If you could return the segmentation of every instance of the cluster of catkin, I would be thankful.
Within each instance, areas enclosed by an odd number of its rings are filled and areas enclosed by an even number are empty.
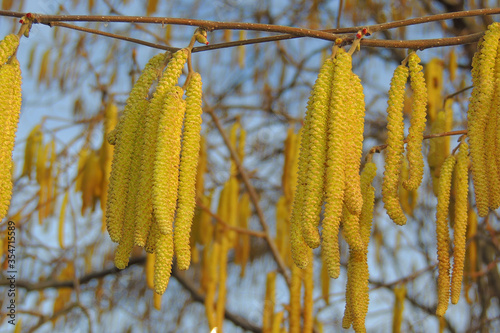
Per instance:
[[[500,134],[498,130],[500,119],[498,112],[500,104],[500,82],[498,78],[500,74],[500,58],[499,53],[500,23],[495,22],[489,26],[472,60],[472,75],[473,89],[469,106],[467,119],[468,123],[467,127],[470,146],[470,152],[472,164],[472,173],[478,214],[483,217],[487,215],[490,209],[494,210],[500,206]]]
[[[182,49],[171,55],[167,53],[154,56],[148,63],[134,86],[127,101],[123,115],[120,119],[115,130],[107,138],[115,147],[109,183],[106,207],[106,223],[109,234],[112,240],[119,243],[115,257],[115,265],[121,269],[127,267],[133,245],[144,247],[148,253],[155,253],[154,278],[154,290],[161,295],[165,290],[170,276],[175,247],[178,268],[184,270],[189,267],[191,254],[189,238],[195,205],[195,185],[200,141],[201,119],[201,77],[197,72],[189,75],[186,90],[187,98],[183,99],[184,91],[177,84],[190,51],[186,49]],[[159,78],[153,97],[148,99],[151,86]]]
[[[340,48],[334,47],[334,55],[325,61],[320,71],[308,102],[306,117],[300,140],[297,186],[293,202],[290,229],[292,259],[299,268],[306,268],[312,259],[311,249],[316,248],[322,243],[323,260],[331,278],[337,278],[340,273],[340,255],[338,237],[340,226],[351,251],[348,268],[347,301],[343,325],[348,328],[352,324],[356,331],[364,331],[364,320],[368,306],[368,269],[366,257],[371,225],[374,199],[371,182],[376,172],[375,164],[371,162],[366,164],[362,177],[359,172],[362,149],[365,110],[363,89],[359,77],[352,72],[352,55]],[[318,227],[323,203],[325,204],[321,241]]]
[[[411,52],[408,57],[408,67],[403,64],[397,67],[392,77],[389,94],[387,113],[387,143],[385,167],[382,190],[382,197],[386,211],[391,219],[398,225],[405,225],[406,217],[401,206],[398,190],[404,158],[404,128],[403,111],[406,85],[409,75],[413,94],[413,101],[410,127],[407,139],[408,179],[403,180],[402,186],[408,191],[416,191],[422,182],[424,165],[422,150],[423,133],[426,125],[426,116],[427,90],[419,57],[415,52]]]
[[[20,40],[19,36],[12,34],[8,34],[0,43],[0,124],[2,124],[2,129],[0,133],[0,220],[6,216],[9,207],[12,194],[13,185],[12,180],[13,164],[12,155],[19,118],[22,98],[21,93],[21,74],[20,65],[15,55]]]

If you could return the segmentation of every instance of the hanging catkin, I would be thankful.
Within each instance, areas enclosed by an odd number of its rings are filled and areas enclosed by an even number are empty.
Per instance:
[[[495,22],[489,26],[482,40],[478,46],[478,50],[474,56],[472,64],[472,79],[474,87],[471,96],[469,106],[467,126],[472,164],[472,174],[477,208],[480,216],[486,216],[488,212],[489,208],[488,178],[489,174],[487,166],[485,146],[486,142],[494,138],[485,138],[489,113],[491,109],[492,99],[494,95],[495,71],[495,62],[500,34],[500,24]]]
[[[190,253],[189,237],[196,204],[196,190],[195,185],[197,173],[198,158],[200,149],[200,134],[202,121],[201,116],[202,110],[201,106],[202,100],[202,83],[200,74],[194,72],[186,89],[186,110],[182,138],[182,151],[179,168],[179,181],[177,211],[175,221],[174,238],[175,250],[177,261],[177,266],[182,270],[186,270],[189,266],[191,260]]]
[[[160,115],[162,108],[168,107],[165,102],[167,95],[172,88],[178,81],[187,58],[187,49],[181,49],[174,54],[170,60],[156,88],[156,90],[150,103],[150,109],[145,120],[146,124],[144,130],[144,144],[142,150],[142,161],[140,173],[140,182],[136,205],[136,217],[137,221],[152,221],[154,201],[163,201],[158,197],[154,198],[153,194],[155,191],[153,187],[154,183],[154,171],[155,163],[158,136],[160,132]],[[171,230],[171,226],[177,198],[177,184],[171,183],[175,187],[167,190],[169,197],[163,197],[170,203],[162,202],[164,206],[162,211],[164,215],[161,217],[155,213],[156,222],[158,225],[158,231],[164,234]],[[180,131],[182,124],[182,117],[180,126],[171,128]],[[163,124],[164,128],[167,124]],[[178,170],[174,171],[178,174]],[[177,94],[183,94],[179,92]]]
[[[382,198],[389,217],[398,225],[404,225],[407,221],[400,205],[397,193],[404,148],[404,134],[403,111],[404,98],[406,82],[408,77],[408,68],[403,65],[399,65],[396,69],[393,75],[389,92],[388,106],[387,111],[387,127],[388,131],[387,138],[387,145],[385,167],[382,190]]]
[[[323,220],[323,243],[322,248],[330,277],[337,278],[340,273],[340,253],[338,241],[338,235],[344,198],[345,182],[345,151],[346,145],[345,138],[348,128],[348,123],[344,106],[347,88],[350,86],[352,61],[351,56],[342,49],[339,49],[335,59],[334,79],[332,89],[332,99],[330,105],[330,114],[328,126],[328,141],[327,162],[325,192],[325,216]]]
[[[427,93],[422,67],[419,63],[420,59],[416,53],[412,52],[409,56],[408,64],[409,66],[411,87],[413,91],[413,100],[411,122],[409,130],[407,148],[407,156],[409,163],[409,178],[403,182],[404,188],[409,191],[416,190],[422,182],[424,166],[422,150],[423,133],[426,125]]]
[[[21,106],[21,73],[19,61],[14,57],[10,57],[10,63],[3,64],[0,68],[0,122],[2,125],[2,130],[0,134],[0,221],[4,218],[8,211],[12,194],[13,185],[12,180],[13,165],[12,154],[19,118]]]
[[[466,236],[468,217],[468,167],[469,163],[468,150],[468,146],[463,140],[460,145],[460,146],[455,169],[455,192],[457,195],[455,205],[454,238],[454,259],[451,286],[451,300],[453,304],[457,304],[460,296],[466,250]]]
[[[165,54],[159,54],[150,59],[133,88],[127,100],[123,115],[120,119],[116,131],[117,141],[115,147],[108,189],[108,199],[106,205],[106,223],[109,235],[113,242],[118,242],[121,236],[122,226],[126,208],[124,204],[127,196],[129,177],[129,169],[133,151],[135,135],[139,128],[139,124],[141,115],[144,111],[142,101],[146,100],[150,87],[154,80],[158,77],[158,73],[164,65],[165,58]]]
[[[443,164],[440,175],[439,184],[439,190],[436,217],[437,250],[439,274],[438,277],[438,303],[436,313],[439,317],[443,316],[447,309],[450,298],[450,273],[449,242],[448,213],[452,174],[456,159],[455,155],[450,155]]]

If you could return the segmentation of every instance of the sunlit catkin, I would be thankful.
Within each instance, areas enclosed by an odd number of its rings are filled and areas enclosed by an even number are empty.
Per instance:
[[[447,309],[450,298],[450,274],[449,241],[448,212],[451,184],[451,180],[456,159],[455,155],[450,155],[443,164],[441,169],[439,183],[439,190],[436,217],[437,252],[438,258],[438,267],[439,271],[438,280],[438,303],[436,313],[439,316],[443,316]]]
[[[9,208],[13,185],[12,182],[12,171],[13,167],[12,154],[19,118],[21,106],[21,72],[18,60],[13,56],[9,62],[0,67],[0,122],[2,125],[0,136],[0,222],[5,216]]]
[[[189,240],[196,201],[196,190],[195,186],[197,173],[198,158],[200,149],[200,135],[202,119],[201,117],[202,111],[201,105],[202,101],[202,83],[200,74],[194,72],[186,89],[186,109],[182,137],[182,150],[179,168],[179,176],[178,199],[175,221],[174,238],[175,250],[177,261],[177,265],[180,270],[184,270],[188,269],[191,260],[190,255],[191,254]]]
[[[140,182],[137,202],[136,205],[136,217],[138,221],[150,221],[153,215],[154,195],[154,171],[155,161],[158,145],[157,140],[160,133],[160,128],[159,124],[161,111],[166,106],[165,101],[167,94],[178,81],[187,58],[187,50],[181,49],[173,55],[168,64],[159,81],[152,99],[150,105],[145,121],[144,132],[144,141],[142,149],[142,161],[140,173]],[[168,207],[170,211],[175,211],[175,202],[177,195],[177,184],[175,187],[169,190],[171,193],[175,192],[175,199],[171,197]],[[158,216],[156,217],[157,223],[160,223],[159,231],[163,233],[166,232],[166,221],[159,222]],[[169,213],[169,219],[168,224],[171,225],[173,221],[173,213]],[[178,177],[178,170],[176,168],[175,172],[177,176],[169,175],[169,177]],[[163,125],[163,131],[166,131],[165,122]],[[180,127],[176,127],[176,131],[180,131]],[[180,138],[180,132],[177,133],[179,140]],[[167,135],[173,135],[172,133]]]
[[[468,167],[469,163],[468,150],[468,146],[463,140],[460,146],[455,169],[455,191],[456,195],[455,210],[454,235],[454,259],[451,286],[451,300],[454,305],[458,302],[460,295],[463,273],[466,249],[466,236],[468,216]]]
[[[0,43],[0,66],[4,64],[14,53],[19,45],[20,39],[16,34],[8,34]]]
[[[307,171],[307,147],[309,143],[309,134],[307,128],[303,128],[299,136],[300,146],[300,151],[297,170],[297,185],[293,201],[293,206],[290,219],[290,235],[291,255],[295,265],[300,268],[305,268],[308,263],[308,259],[307,252],[309,248],[302,235],[302,229],[301,225],[302,219],[302,212],[304,201],[305,186],[298,184],[304,184],[305,180],[305,175]],[[307,113],[306,115],[306,125],[307,123]]]
[[[302,211],[302,234],[305,241],[311,249],[320,246],[320,238],[318,230],[319,219],[324,197],[324,182],[325,164],[327,145],[327,132],[328,112],[330,105],[332,81],[333,81],[333,61],[329,58],[324,63],[320,70],[319,74],[312,91],[312,103],[307,111],[311,115],[306,119],[310,122],[307,126],[309,138],[308,152],[301,150],[301,154],[304,153],[308,154],[307,163],[307,171],[305,177],[305,182],[304,203]],[[299,183],[299,187],[304,185]]]
[[[404,225],[407,221],[400,205],[397,193],[404,148],[404,135],[403,110],[405,87],[408,76],[408,68],[400,64],[395,71],[391,83],[389,94],[387,113],[387,127],[388,129],[385,167],[382,190],[382,198],[389,217],[398,225]]]
[[[162,295],[165,291],[168,284],[170,278],[174,252],[173,236],[171,232],[164,234],[158,231],[157,235],[155,253],[154,278],[154,289],[156,293]]]
[[[115,147],[111,171],[109,180],[108,195],[108,199],[106,205],[106,224],[111,240],[115,242],[119,241],[121,234],[122,226],[126,208],[124,204],[128,190],[130,162],[133,154],[133,144],[137,131],[142,130],[139,125],[143,110],[136,107],[142,101],[146,100],[149,92],[150,86],[157,77],[163,66],[166,58],[165,54],[159,54],[150,59],[133,88],[127,100],[123,115],[120,119],[117,128],[117,141]]]
[[[182,122],[186,107],[185,102],[182,98],[183,91],[181,87],[175,86],[168,92],[162,108],[158,128],[157,141],[154,164],[153,183],[153,200],[154,214],[159,230],[162,234],[168,234],[172,233],[172,224],[175,212],[177,200],[177,192],[179,181],[179,158],[181,150],[181,138]],[[189,244],[187,249],[189,252]]]
[[[362,153],[364,125],[365,108],[363,88],[359,77],[351,72],[350,84],[348,94],[350,103],[345,106],[348,119],[348,131],[345,133],[346,137],[346,150],[345,189],[345,195],[344,202],[350,213],[351,214],[359,217],[363,203],[360,185],[360,164]],[[355,228],[358,229],[356,219],[353,219],[356,224]]]
[[[413,100],[411,122],[409,130],[407,146],[407,156],[409,163],[409,178],[403,182],[403,186],[409,191],[416,190],[420,185],[422,181],[424,165],[422,150],[423,133],[426,125],[427,91],[421,65],[419,64],[420,60],[416,53],[412,52],[409,56],[408,64],[409,66],[411,87],[413,91]]]
[[[486,138],[485,136],[488,119],[488,115],[491,108],[495,79],[495,63],[500,34],[500,24],[495,22],[489,26],[480,44],[480,48],[476,53],[473,60],[472,79],[474,87],[470,98],[468,116],[468,133],[472,166],[472,174],[477,207],[480,216],[487,216],[489,206],[488,199],[488,171],[487,167],[485,145],[488,140],[493,140],[493,138]]]
[[[328,126],[328,149],[327,153],[325,195],[325,216],[323,220],[323,241],[322,250],[328,269],[330,277],[337,278],[340,273],[340,253],[338,241],[338,235],[343,206],[345,185],[346,149],[345,134],[348,130],[348,121],[346,118],[345,105],[347,90],[350,84],[351,76],[352,61],[351,56],[342,49],[339,49],[335,59],[334,79],[332,89],[332,99],[330,105],[330,114]]]

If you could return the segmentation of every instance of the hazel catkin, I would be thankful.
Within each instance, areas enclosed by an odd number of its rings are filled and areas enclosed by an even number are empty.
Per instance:
[[[0,220],[4,218],[8,211],[13,188],[12,179],[13,164],[12,155],[19,118],[21,106],[21,75],[20,64],[16,58],[12,57],[9,63],[5,64],[0,67],[0,122],[2,125],[0,136]]]
[[[344,199],[345,181],[346,151],[345,133],[347,133],[348,123],[344,106],[346,101],[347,89],[350,86],[352,62],[351,56],[342,49],[338,49],[335,60],[334,79],[332,89],[332,99],[330,105],[330,116],[328,126],[328,145],[326,169],[325,198],[326,203],[325,208],[325,216],[323,220],[323,240],[322,251],[324,254],[330,277],[337,278],[340,272],[340,253],[338,241],[338,235]]]
[[[389,217],[398,225],[404,225],[407,221],[398,199],[398,186],[403,155],[404,145],[404,134],[403,111],[405,88],[408,75],[408,67],[401,65],[396,68],[392,79],[389,94],[387,113],[387,130],[388,128],[385,168],[382,189],[382,198]]]
[[[437,253],[438,259],[438,267],[439,271],[438,280],[438,303],[436,313],[439,317],[443,316],[447,309],[450,297],[450,272],[449,243],[448,212],[452,175],[456,159],[455,155],[450,155],[442,165],[440,174],[438,200],[436,216]]]
[[[179,178],[179,158],[181,150],[181,139],[182,122],[185,112],[186,107],[185,102],[182,98],[183,92],[182,88],[175,86],[168,92],[163,104],[159,121],[153,173],[153,191],[152,195],[155,219],[161,234],[171,234],[177,200],[177,193]]]
[[[466,249],[466,236],[468,217],[468,167],[469,163],[468,150],[468,146],[463,140],[460,145],[459,151],[455,168],[455,194],[456,192],[455,207],[454,234],[454,259],[451,284],[451,300],[453,304],[457,304],[460,296]]]
[[[202,83],[200,74],[194,73],[191,78],[186,90],[186,110],[182,138],[182,150],[179,168],[179,177],[178,200],[175,222],[174,237],[175,250],[177,261],[177,265],[181,270],[185,270],[189,267],[191,254],[189,242],[189,237],[196,204],[196,190],[195,185],[197,173],[198,158],[200,149],[200,135],[202,119],[201,118],[202,110],[201,106],[202,100]]]
[[[16,34],[9,34],[4,37],[4,38],[0,43],[0,66],[1,66],[6,63],[9,58],[13,55],[19,45],[20,39]]]
[[[485,135],[494,92],[495,74],[495,64],[500,34],[500,24],[495,22],[489,26],[477,51],[473,59],[472,79],[474,87],[471,96],[469,106],[467,126],[472,164],[472,175],[478,212],[480,216],[486,216],[489,209],[488,173],[486,157],[486,142],[494,138],[486,138]]]
[[[416,190],[420,185],[422,181],[424,165],[422,151],[423,133],[426,125],[427,92],[423,73],[422,72],[422,66],[419,64],[420,60],[416,53],[412,52],[409,56],[408,64],[409,66],[411,87],[413,91],[413,100],[411,120],[408,137],[407,150],[407,156],[409,163],[409,178],[403,181],[403,186],[406,190],[411,191]]]
[[[108,232],[112,241],[117,242],[120,240],[123,222],[125,214],[125,202],[127,195],[129,179],[130,162],[133,154],[133,143],[135,140],[136,132],[140,130],[139,125],[142,114],[144,110],[142,106],[148,95],[150,87],[153,82],[158,76],[159,71],[163,68],[166,54],[159,54],[150,59],[133,88],[127,100],[125,107],[124,112],[117,125],[116,132],[116,141],[109,181],[107,201],[106,204],[106,223]]]

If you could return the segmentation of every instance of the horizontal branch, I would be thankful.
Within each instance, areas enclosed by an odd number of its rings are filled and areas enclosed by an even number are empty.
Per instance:
[[[248,30],[277,33],[283,33],[279,35],[225,43],[195,48],[192,52],[198,52],[230,47],[275,41],[303,37],[308,37],[332,41],[341,38],[346,41],[352,40],[353,36],[345,35],[356,33],[364,26],[319,30],[268,24],[239,22],[224,22],[179,18],[109,15],[54,15],[32,14],[36,23],[52,26],[59,26],[119,39],[160,49],[175,51],[176,49],[163,45],[146,42],[131,38],[67,24],[59,22],[101,22],[108,23],[112,22],[131,23],[170,24],[202,27],[210,31],[219,30]],[[478,33],[465,36],[424,40],[407,41],[366,39],[362,41],[363,45],[371,47],[402,48],[423,49],[433,47],[467,44],[475,42],[481,37],[483,33]],[[368,30],[372,33],[379,31],[406,26],[467,17],[500,14],[500,8],[488,8],[439,14],[367,26]],[[0,16],[22,17],[24,13],[0,10]]]

